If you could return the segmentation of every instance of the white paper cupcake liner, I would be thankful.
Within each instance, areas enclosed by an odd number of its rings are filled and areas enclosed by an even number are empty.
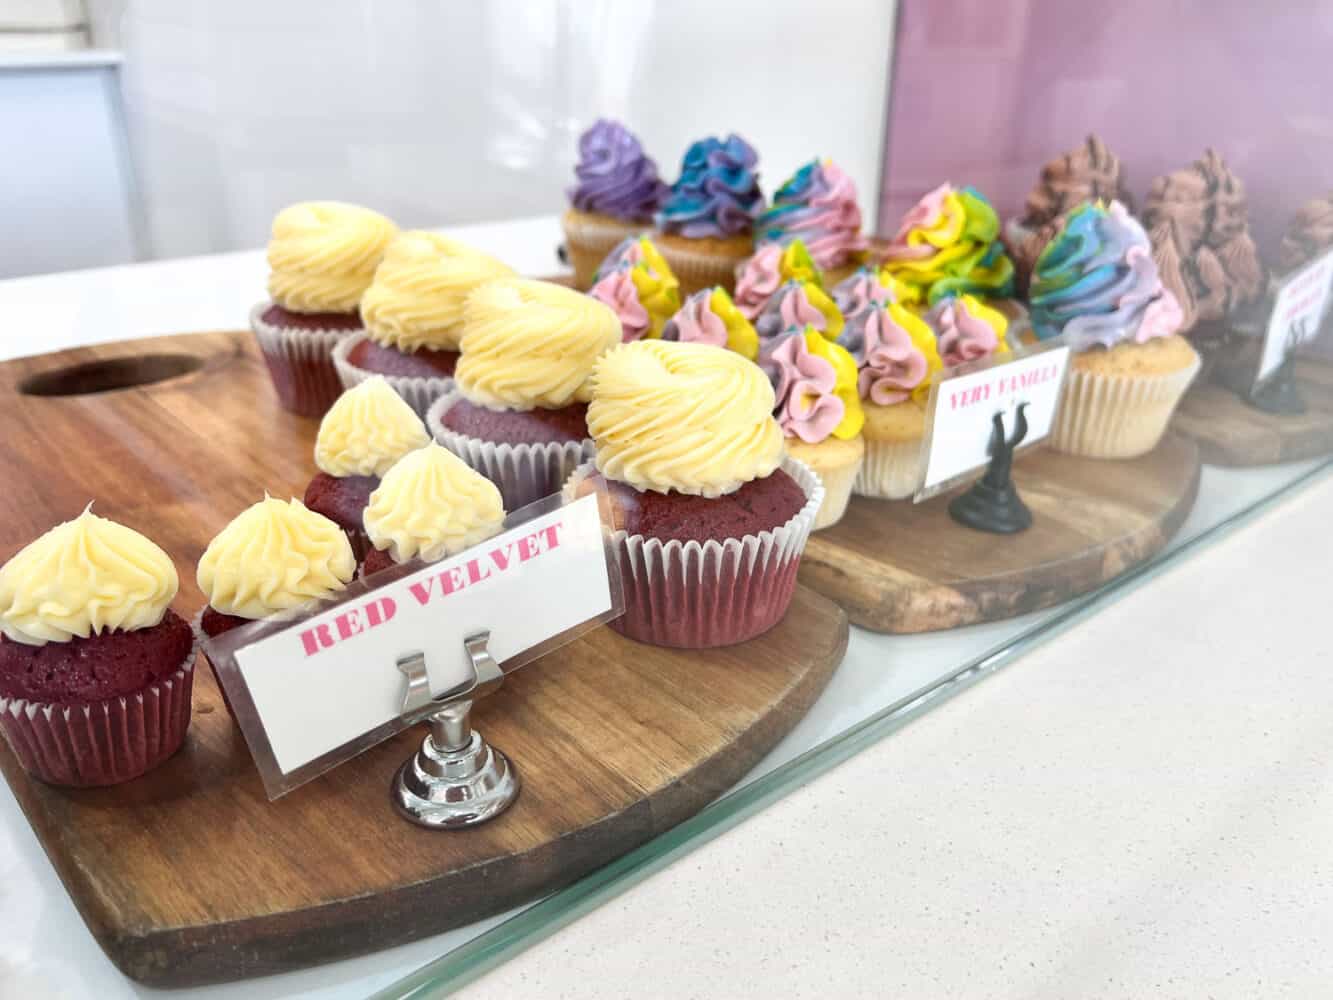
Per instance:
[[[651,229],[651,223],[633,223],[602,217],[590,217],[586,214],[573,215],[566,213],[562,218],[569,262],[575,273],[575,287],[585,291],[591,287],[596,272],[604,260],[617,245],[625,239]]]
[[[48,784],[72,787],[110,786],[136,778],[169,758],[182,744],[190,721],[193,674],[198,647],[197,641],[175,672],[135,693],[77,705],[64,705],[13,698],[0,698],[0,726],[12,751],[29,774]]]
[[[418,415],[424,417],[432,403],[453,389],[455,380],[446,376],[429,377],[382,375],[389,384],[413,409]],[[379,373],[357,367],[348,360],[349,355],[356,345],[368,338],[366,333],[358,333],[337,345],[332,354],[332,360],[342,388],[351,389]]]
[[[701,542],[663,541],[621,530],[611,533],[610,540],[618,555],[626,613],[608,624],[614,629],[637,641],[679,648],[706,648],[740,643],[764,633],[780,621],[791,602],[800,558],[826,494],[819,478],[806,464],[786,457],[781,468],[797,482],[807,498],[801,510],[780,527],[739,538]],[[580,480],[594,469],[591,461],[575,471],[565,489],[573,492]]]
[[[463,397],[456,390],[435,401],[426,414],[427,425],[435,440],[494,483],[500,489],[505,510],[510,512],[544,497],[558,493],[575,468],[593,457],[593,441],[534,444],[496,443],[458,433],[445,427],[442,419],[449,408]]]
[[[908,441],[878,441],[867,439],[865,457],[854,487],[856,495],[874,498],[896,500],[908,498],[915,493],[923,478],[921,455],[922,438]]]
[[[818,477],[824,489],[824,499],[817,511],[812,530],[818,531],[836,524],[844,515],[864,458],[864,448],[856,456],[855,461],[839,463],[835,466],[827,460],[827,454],[821,452],[822,444],[808,445],[798,440],[790,440],[787,445],[787,453],[789,457],[808,466]]]
[[[275,327],[265,322],[261,316],[273,303],[266,302],[255,305],[250,314],[250,323],[283,408],[304,416],[322,416],[342,392],[342,386],[331,358],[338,344],[359,332],[354,330],[313,330]]]
[[[1120,376],[1081,371],[1071,367],[1066,380],[1049,443],[1057,450],[1077,456],[1110,459],[1133,458],[1153,450],[1161,440],[1176,407],[1199,370],[1200,362],[1197,356],[1188,367],[1168,374]]]

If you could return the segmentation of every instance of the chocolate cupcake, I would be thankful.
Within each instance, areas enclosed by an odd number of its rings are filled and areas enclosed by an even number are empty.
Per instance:
[[[506,509],[512,511],[560,490],[569,473],[592,452],[586,424],[589,376],[598,357],[621,340],[623,327],[613,310],[590,296],[547,282],[509,277],[484,284],[470,297],[465,308],[462,356],[455,373],[456,389],[434,403],[426,419],[434,438],[499,487]]]
[[[369,287],[361,298],[361,315],[367,332],[346,338],[334,351],[334,362],[343,385],[351,389],[375,373],[384,376],[396,392],[423,417],[430,404],[452,388],[452,377],[457,360],[464,302],[473,289],[490,279],[514,275],[507,265],[460,242],[428,232],[410,231],[398,234],[389,245]]]
[[[344,339],[363,330],[358,305],[396,229],[388,219],[363,207],[336,202],[302,202],[284,209],[274,220],[268,251],[270,300],[252,309],[251,324],[283,408],[305,416],[321,416],[342,390],[332,358],[335,347]]]
[[[321,422],[313,454],[318,471],[304,493],[305,506],[337,523],[345,532],[358,558],[362,558],[370,546],[362,525],[362,514],[381,477],[404,455],[429,443],[430,438],[420,418],[393,390],[383,376],[371,376],[341,396]]]
[[[562,218],[568,255],[575,272],[575,287],[586,290],[594,283],[595,275],[607,254],[619,243],[649,228],[668,191],[667,185],[659,178],[655,162],[645,154],[637,137],[618,122],[600,118],[579,138],[579,160],[575,168],[578,184],[567,192],[571,205]]]
[[[735,353],[702,345],[656,340],[623,345],[605,355],[596,365],[588,424],[596,442],[595,460],[576,471],[565,488],[569,495],[582,495],[601,483],[609,493],[612,511],[611,538],[619,559],[627,611],[610,626],[635,640],[668,646],[702,648],[742,642],[766,631],[781,619],[790,603],[800,557],[824,493],[817,477],[800,462],[783,458],[783,435],[772,415],[774,400],[771,386],[758,368]]]
[[[1291,219],[1281,243],[1279,254],[1279,266],[1284,274],[1297,270],[1309,263],[1333,246],[1333,190],[1323,196],[1305,202]]]
[[[165,761],[181,747],[189,723],[195,647],[189,624],[168,607],[179,589],[175,567],[165,552],[139,533],[86,511],[77,518],[56,526],[17,553],[0,568],[0,727],[20,763],[31,775],[50,784],[81,787],[117,784],[134,778]]]
[[[500,532],[506,514],[498,488],[446,449],[433,442],[404,457],[386,473],[380,486],[372,493],[362,521],[372,547],[365,558],[362,569],[364,576],[413,559],[429,563],[451,556]]]

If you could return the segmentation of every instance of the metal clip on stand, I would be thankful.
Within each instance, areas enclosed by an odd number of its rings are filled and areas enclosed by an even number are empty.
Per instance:
[[[502,813],[516,798],[521,784],[511,763],[500,751],[491,748],[471,726],[469,717],[474,701],[495,691],[503,683],[503,674],[487,647],[490,632],[479,633],[464,640],[474,676],[454,689],[432,699],[423,654],[418,652],[399,658],[396,665],[409,682],[403,705],[403,716],[412,716],[434,704],[440,707],[428,716],[431,729],[419,751],[399,768],[390,790],[395,808],[405,819],[428,828],[462,828],[480,824]]]
[[[1017,406],[1014,435],[1006,440],[1002,413],[995,413],[989,449],[990,461],[984,476],[967,491],[954,498],[948,505],[949,514],[958,522],[974,529],[993,533],[1012,534],[1026,529],[1032,525],[1032,513],[1021,500],[1012,482],[1011,470],[1014,451],[1026,435],[1028,428],[1024,402]]]

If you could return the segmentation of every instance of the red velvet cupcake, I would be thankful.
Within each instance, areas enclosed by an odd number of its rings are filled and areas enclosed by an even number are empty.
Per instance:
[[[783,457],[783,435],[773,416],[773,389],[760,368],[734,352],[707,345],[650,340],[623,345],[603,357],[595,367],[588,421],[595,443],[595,463],[576,470],[565,489],[574,496],[604,483],[610,496],[612,541],[618,551],[627,612],[609,624],[630,638],[665,646],[701,648],[739,643],[764,633],[781,619],[791,601],[799,560],[823,497],[823,486],[805,465]]]
[[[513,275],[512,268],[453,239],[422,231],[402,232],[391,242],[369,288],[360,301],[366,334],[350,338],[335,350],[334,361],[343,384],[350,389],[375,373],[381,375],[422,416],[432,402],[450,390],[461,338],[464,302],[474,289],[488,280]]]
[[[47,783],[72,787],[114,785],[137,777],[169,758],[181,746],[189,723],[195,646],[190,626],[168,607],[178,590],[177,573],[168,555],[141,534],[85,511],[79,518],[56,526],[13,556],[0,570],[0,727],[18,760],[31,775]]]
[[[373,376],[345,392],[323,418],[316,440],[314,460],[319,470],[308,486],[304,496],[305,506],[337,523],[345,531],[359,560],[370,547],[362,526],[362,514],[382,475],[404,455],[431,442],[420,418],[389,385],[383,376]]]
[[[465,305],[460,360],[455,373],[456,390],[435,402],[426,417],[434,438],[499,487],[506,509],[512,511],[558,491],[572,470],[592,454],[586,426],[587,379],[597,358],[621,340],[621,324],[615,312],[595,299],[551,283],[517,278],[497,279],[477,288]]]
[[[336,202],[308,202],[291,205],[276,216],[268,249],[270,302],[262,303],[251,310],[251,324],[283,408],[308,416],[321,416],[338,396],[342,388],[331,356],[339,342],[363,330],[358,305],[395,230],[391,221],[365,208]]]

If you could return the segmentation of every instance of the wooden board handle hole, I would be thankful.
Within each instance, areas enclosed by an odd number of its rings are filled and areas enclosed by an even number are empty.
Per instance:
[[[102,360],[77,364],[32,375],[20,382],[18,388],[20,393],[31,396],[46,397],[74,396],[108,392],[149,385],[191,373],[203,367],[204,359],[189,354],[165,353]]]

